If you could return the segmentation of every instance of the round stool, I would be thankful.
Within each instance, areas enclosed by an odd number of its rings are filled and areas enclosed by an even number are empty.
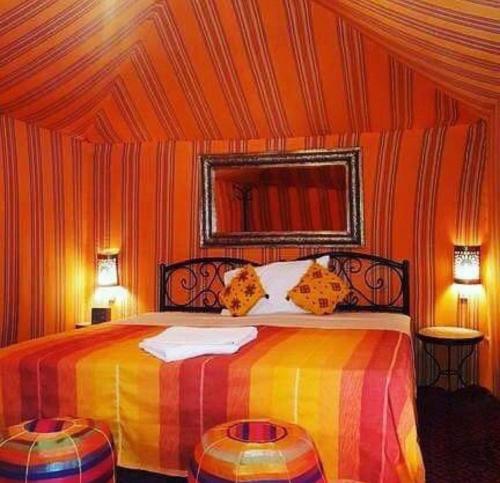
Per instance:
[[[306,432],[297,425],[269,420],[240,420],[219,425],[209,430],[204,434],[200,443],[196,446],[189,470],[189,482],[210,483],[217,481],[259,482],[280,481],[309,482],[307,483],[326,482],[320,460],[313,442]]]
[[[104,423],[82,418],[52,418],[27,421],[4,430],[0,436],[0,482],[21,481],[36,481],[40,483],[48,481],[56,481],[60,483],[72,483],[80,481],[85,483],[114,481],[114,457],[112,435]]]

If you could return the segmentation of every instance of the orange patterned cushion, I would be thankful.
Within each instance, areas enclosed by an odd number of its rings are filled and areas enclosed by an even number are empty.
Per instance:
[[[219,297],[222,304],[230,311],[231,315],[236,316],[245,315],[260,299],[266,295],[255,269],[251,265],[247,265],[236,274],[229,285],[221,292]]]
[[[343,280],[336,275],[317,263],[313,263],[302,277],[298,284],[288,292],[288,297],[298,306],[305,310],[317,315],[331,314],[334,310],[338,302],[344,299],[349,292],[349,288]]]

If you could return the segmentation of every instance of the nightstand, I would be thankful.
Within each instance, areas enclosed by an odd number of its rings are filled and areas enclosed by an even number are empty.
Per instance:
[[[110,307],[103,308],[101,307],[95,307],[91,309],[91,321],[93,324],[107,322],[111,320],[111,315],[112,315]]]
[[[458,327],[442,326],[434,326],[420,329],[417,334],[417,338],[422,341],[424,350],[430,357],[437,368],[437,374],[433,381],[428,384],[431,386],[435,385],[442,375],[447,377],[447,387],[449,392],[451,388],[451,377],[456,375],[458,388],[460,383],[464,387],[468,385],[464,379],[463,372],[464,365],[468,358],[472,356],[478,344],[483,340],[484,336],[482,332],[476,330]],[[429,349],[428,345],[439,345],[447,347],[447,363],[445,368],[442,368],[438,360]],[[456,368],[452,368],[451,357],[452,347],[468,346],[469,348],[466,354],[459,361]]]

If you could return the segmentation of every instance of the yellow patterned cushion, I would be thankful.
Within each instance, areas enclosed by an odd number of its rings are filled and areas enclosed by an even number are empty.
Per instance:
[[[288,297],[298,306],[305,310],[317,315],[332,314],[337,304],[344,299],[349,292],[349,288],[343,280],[326,268],[314,262],[303,276],[297,285],[288,292]]]
[[[251,265],[247,265],[236,274],[229,285],[221,292],[219,297],[221,302],[229,311],[234,316],[238,316],[245,315],[260,299],[266,295],[255,269]]]

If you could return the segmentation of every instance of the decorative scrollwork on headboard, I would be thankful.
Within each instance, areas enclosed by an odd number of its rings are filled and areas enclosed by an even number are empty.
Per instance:
[[[346,282],[351,290],[342,303],[338,305],[336,310],[355,311],[398,312],[409,314],[409,261],[397,262],[389,259],[373,255],[350,252],[331,252],[327,253],[330,257],[329,268]],[[314,257],[308,256],[299,259],[315,258],[319,255],[314,255]]]
[[[224,272],[249,264],[258,265],[243,259],[222,257],[212,257],[187,260],[169,265],[160,264],[160,311],[218,312],[222,309],[218,295],[224,285]]]
[[[409,265],[407,261],[399,262],[373,255],[350,252],[329,252],[302,257],[298,260],[314,259],[326,255],[330,256],[329,269],[346,281],[351,290],[342,303],[337,306],[337,310],[356,311],[397,312],[409,314]],[[243,259],[222,257],[211,257],[187,260],[168,265],[160,264],[160,302],[159,311],[218,312],[222,309],[218,296],[224,285],[224,272],[250,264],[258,266],[259,264]]]

